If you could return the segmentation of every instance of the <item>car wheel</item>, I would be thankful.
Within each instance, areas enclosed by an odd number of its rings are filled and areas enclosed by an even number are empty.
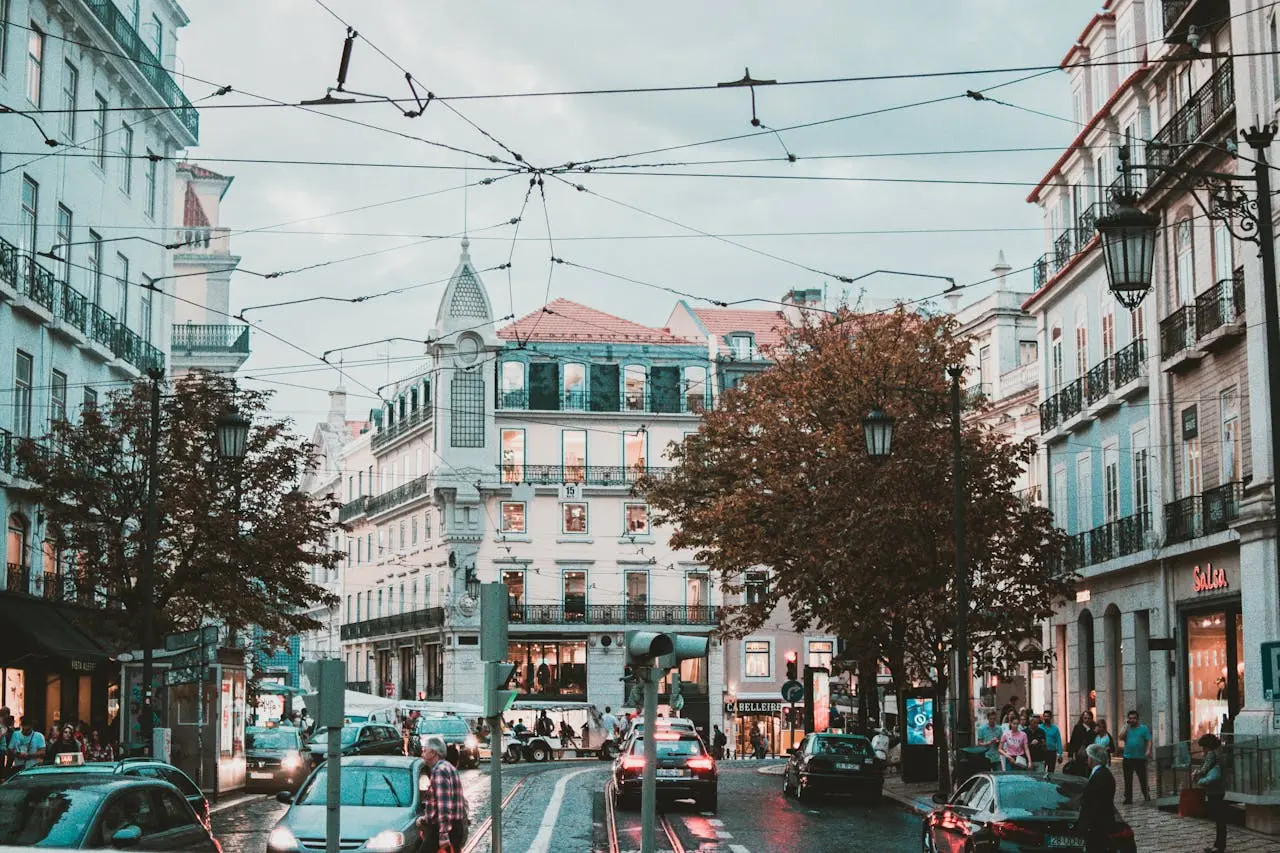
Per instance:
[[[788,775],[785,769],[782,775],[782,789],[784,796],[790,796],[790,785]]]
[[[802,803],[807,803],[812,801],[813,797],[813,792],[809,789],[802,785],[801,780],[798,778],[795,787],[795,795],[797,800]]]
[[[549,760],[551,756],[551,752],[548,746],[543,743],[535,743],[530,747],[528,752],[530,760],[534,762],[544,762]]]

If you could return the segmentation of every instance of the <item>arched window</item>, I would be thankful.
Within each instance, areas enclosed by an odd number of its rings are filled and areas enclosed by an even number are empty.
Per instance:
[[[700,366],[685,366],[684,371],[685,399],[686,403],[685,409],[689,412],[701,412],[705,410],[707,402],[707,368]]]
[[[646,402],[646,387],[647,371],[643,365],[627,365],[624,369],[624,406],[626,411],[644,411]]]
[[[1052,388],[1055,392],[1061,388],[1064,378],[1062,331],[1061,326],[1055,324],[1052,328],[1050,334],[1050,380]]]
[[[23,515],[16,513],[9,516],[6,549],[6,564],[9,569],[21,570],[28,566],[29,562],[28,549],[29,523]]]

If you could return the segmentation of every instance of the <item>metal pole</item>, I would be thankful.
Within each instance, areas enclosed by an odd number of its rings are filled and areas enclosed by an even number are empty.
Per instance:
[[[489,717],[491,758],[490,804],[491,822],[490,837],[491,843],[490,847],[491,853],[502,853],[502,817],[501,813],[502,793],[502,752],[503,743],[502,716]],[[486,663],[486,668],[493,665]]]
[[[339,853],[341,805],[341,725],[329,725],[327,746],[326,811],[326,853]]]
[[[965,477],[962,454],[961,431],[961,381],[964,371],[963,366],[954,366],[947,369],[951,380],[951,427],[953,450],[954,509],[955,529],[956,632],[955,644],[957,661],[955,671],[957,706],[954,745],[957,750],[970,745],[971,683],[969,676],[969,640],[968,633],[969,579],[967,570]]]
[[[197,704],[197,730],[196,734],[198,767],[197,786],[204,792],[205,770],[204,733],[205,722],[204,711],[205,698],[204,693],[204,678],[206,667],[206,644],[204,638],[204,627],[202,619],[199,629],[199,663],[197,673],[197,692],[196,696]]]
[[[641,853],[656,853],[655,840],[656,806],[656,732],[658,673],[658,668],[655,664],[641,668],[645,686],[644,701],[644,716],[643,749],[644,763],[642,777],[641,822],[642,822]]]
[[[157,502],[160,418],[160,383],[164,372],[158,368],[152,368],[147,371],[151,381],[150,422],[147,450],[147,467],[144,552],[139,581],[142,604],[142,637],[143,645],[141,731],[143,755],[153,756],[154,725],[153,704],[154,667],[153,663],[154,631],[154,578],[159,526]]]

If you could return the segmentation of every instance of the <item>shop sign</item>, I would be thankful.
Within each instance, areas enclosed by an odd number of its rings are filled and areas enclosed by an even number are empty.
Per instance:
[[[89,661],[74,660],[70,660],[70,667],[73,671],[84,672],[92,672],[96,670],[98,666],[94,663]]]
[[[1182,440],[1188,440],[1198,437],[1198,411],[1197,406],[1192,405],[1182,411],[1181,415],[1182,427]]]
[[[781,712],[783,704],[779,701],[747,701],[739,700],[736,704],[736,709],[738,714],[777,714]]]
[[[1225,570],[1221,568],[1214,568],[1212,564],[1206,563],[1203,569],[1198,565],[1193,568],[1193,592],[1198,593],[1228,589],[1229,585]]]

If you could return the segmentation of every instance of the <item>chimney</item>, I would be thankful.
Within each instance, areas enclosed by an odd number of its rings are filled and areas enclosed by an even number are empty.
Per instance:
[[[1001,291],[1006,290],[1006,277],[1008,273],[1012,271],[1012,267],[1007,263],[1003,250],[998,253],[998,258],[996,263],[991,270],[997,278],[996,290]]]
[[[344,428],[347,417],[347,392],[344,386],[339,386],[329,392],[330,405],[327,420],[329,426],[336,430],[340,431]]]

